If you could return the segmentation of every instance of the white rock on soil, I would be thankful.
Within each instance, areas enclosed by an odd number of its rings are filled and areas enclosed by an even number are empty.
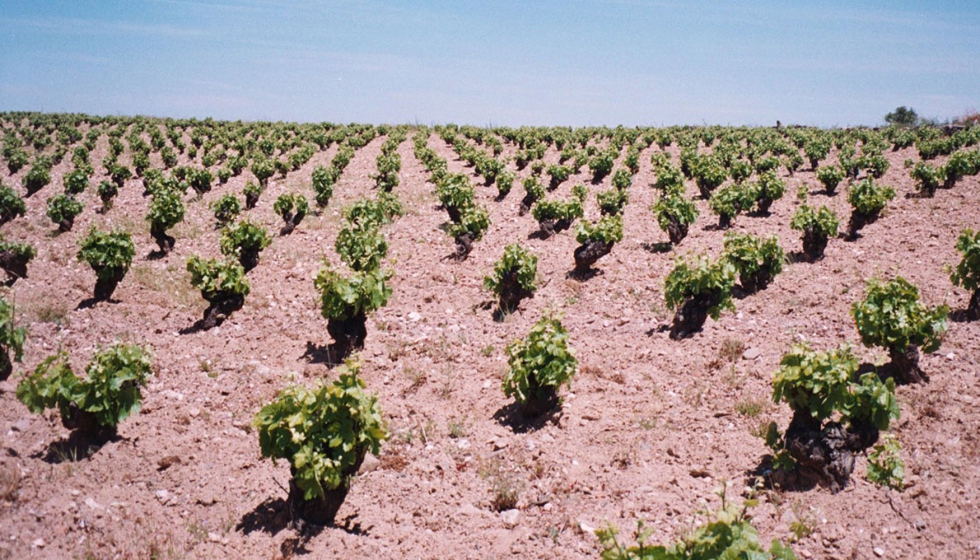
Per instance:
[[[519,523],[521,514],[520,510],[514,509],[509,509],[511,510],[506,510],[500,513],[500,517],[506,527],[511,528],[515,527]]]

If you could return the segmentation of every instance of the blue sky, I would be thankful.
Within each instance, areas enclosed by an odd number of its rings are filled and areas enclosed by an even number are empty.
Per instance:
[[[0,111],[27,110],[228,119],[434,124],[451,122],[481,125],[650,125],[695,124],[770,125],[777,121],[823,126],[874,125],[898,105],[912,106],[920,115],[945,120],[980,106],[980,1],[913,2],[901,1],[850,2],[593,0],[535,1],[409,1],[151,0],[89,1],[4,0],[0,6]]]

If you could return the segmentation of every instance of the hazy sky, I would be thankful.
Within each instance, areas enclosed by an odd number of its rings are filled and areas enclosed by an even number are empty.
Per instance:
[[[901,105],[911,106],[922,116],[946,119],[980,107],[980,0],[915,2],[895,0],[868,2],[585,0],[374,1],[182,0],[59,1],[3,0],[0,4],[0,111],[26,110],[229,119],[496,125],[618,125],[727,124],[771,125],[776,121],[827,126],[881,123],[884,114]]]

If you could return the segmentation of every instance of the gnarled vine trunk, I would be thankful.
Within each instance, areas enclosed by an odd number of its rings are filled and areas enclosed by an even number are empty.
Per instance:
[[[823,258],[825,249],[828,243],[828,237],[817,232],[815,228],[811,227],[805,227],[803,237],[803,252],[809,262],[813,262]]]
[[[677,310],[674,317],[669,337],[676,340],[687,337],[701,330],[708,317],[708,310],[719,302],[719,296],[712,294],[704,294],[687,298]]]
[[[9,275],[11,283],[18,279],[27,277],[27,266],[30,260],[25,254],[18,255],[11,251],[4,250],[0,252],[0,267]]]
[[[677,245],[687,236],[689,228],[687,224],[683,224],[678,221],[671,219],[668,225],[667,231],[670,241],[673,245]]]
[[[602,257],[610,253],[613,246],[613,242],[591,241],[583,244],[576,248],[573,254],[575,262],[575,269],[579,272],[586,272]]]
[[[350,483],[362,464],[367,450],[360,450],[355,464],[345,471],[341,477],[342,482],[337,488],[330,490],[324,490],[324,495],[310,500],[304,500],[304,491],[296,485],[295,480],[291,477],[287,503],[293,518],[299,518],[311,524],[323,526],[333,524],[338,512],[350,490]],[[291,469],[294,478],[295,471]]]
[[[328,332],[335,342],[334,346],[338,359],[343,360],[355,350],[363,348],[367,333],[366,328],[366,316],[362,314],[344,320],[336,319],[328,319],[327,328]]]
[[[830,422],[821,428],[820,421],[812,418],[808,411],[795,412],[784,438],[785,446],[796,463],[797,475],[827,485],[833,494],[846,487],[854,468],[855,459],[854,455],[873,445],[878,440],[879,432],[872,424],[862,424],[849,428],[837,422]]]
[[[889,349],[889,354],[896,373],[896,381],[903,384],[921,383],[928,380],[928,376],[923,372],[919,365],[919,361],[920,355],[918,346],[910,344],[905,351],[894,349]]]
[[[858,239],[858,232],[865,226],[875,222],[878,218],[881,212],[877,212],[870,214],[866,214],[853,210],[848,225],[847,239],[852,241]]]
[[[212,299],[209,306],[204,312],[204,316],[200,324],[201,330],[208,330],[218,326],[224,322],[233,312],[241,309],[244,304],[244,296],[240,295],[232,295],[228,296],[223,296]]]
[[[94,299],[97,301],[108,301],[111,297],[120,281],[124,278],[125,271],[111,271],[106,275],[98,275],[94,289]]]
[[[456,251],[453,257],[456,261],[465,261],[472,250],[475,237],[473,233],[468,232],[455,236]]]
[[[505,313],[510,313],[517,309],[521,300],[532,295],[532,293],[522,288],[518,280],[517,272],[513,271],[508,271],[501,277],[500,287],[499,306],[501,311]]]
[[[980,288],[973,293],[968,306],[966,316],[971,320],[980,320]]]
[[[251,192],[245,194],[245,201],[247,210],[251,210],[255,208],[259,199],[260,194]]]
[[[163,254],[164,255],[168,255],[172,250],[175,244],[175,238],[167,234],[164,228],[158,226],[153,224],[150,229],[151,236],[157,244]]]
[[[772,268],[768,266],[764,266],[759,268],[755,273],[747,275],[745,274],[740,274],[739,281],[743,289],[749,293],[754,293],[766,288],[773,279]]]
[[[239,258],[239,262],[246,273],[255,268],[259,262],[260,250],[250,249],[252,250],[242,250]]]
[[[521,412],[525,417],[530,418],[538,417],[554,409],[559,404],[558,388],[553,386],[539,386],[537,382],[533,377],[529,381],[529,387],[527,400],[522,405]]]

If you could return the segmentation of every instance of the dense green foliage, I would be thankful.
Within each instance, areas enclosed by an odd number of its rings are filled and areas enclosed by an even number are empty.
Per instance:
[[[882,382],[875,373],[869,372],[857,378],[858,363],[849,346],[844,345],[830,352],[813,352],[804,342],[796,345],[782,357],[778,371],[773,375],[773,402],[786,402],[794,412],[804,414],[815,421],[823,421],[839,416],[841,421],[851,424],[858,422],[871,424],[880,430],[887,430],[891,422],[899,418],[900,411],[895,395],[895,383],[892,379]]]
[[[324,492],[350,483],[350,479],[366,452],[379,453],[381,443],[389,437],[376,396],[366,393],[364,382],[358,378],[359,366],[350,360],[347,365],[338,368],[339,378],[331,383],[322,382],[313,389],[297,386],[285,389],[273,401],[262,408],[253,419],[253,425],[258,431],[260,449],[263,457],[289,461],[294,482],[308,500],[323,496]]]
[[[326,262],[314,280],[314,286],[320,294],[321,315],[327,319],[345,320],[360,316],[385,306],[392,293],[390,282],[392,272],[378,268],[359,272],[355,272],[346,277],[333,270]]]
[[[26,214],[26,203],[13,189],[6,185],[0,184],[0,225]]]
[[[502,291],[507,284],[509,278],[513,278],[519,288],[527,292],[535,292],[536,286],[537,264],[538,260],[536,256],[517,244],[512,244],[505,247],[502,257],[495,263],[493,274],[485,277],[483,282],[484,288],[495,293],[498,297],[502,295]]]
[[[510,370],[503,379],[502,387],[506,396],[515,398],[518,403],[526,403],[532,400],[548,400],[548,394],[557,390],[563,385],[568,385],[576,372],[578,363],[573,351],[568,344],[568,333],[557,318],[545,316],[536,323],[524,339],[515,341],[506,348]]]
[[[317,165],[313,169],[311,177],[312,185],[317,206],[321,208],[326,207],[333,194],[333,186],[337,177],[329,172],[327,168],[321,165]],[[337,169],[334,166],[330,169]]]
[[[672,222],[683,225],[689,225],[694,223],[698,216],[698,210],[694,203],[683,196],[679,194],[669,194],[665,193],[660,198],[651,208],[661,228],[666,231]]]
[[[962,254],[962,258],[955,268],[950,277],[953,284],[975,292],[980,288],[980,233],[968,228],[963,230],[957,240],[956,249]]]
[[[622,216],[618,215],[608,215],[602,217],[594,224],[588,220],[581,220],[576,231],[576,241],[583,244],[594,242],[599,242],[609,244],[620,242],[623,238],[623,225]]]
[[[724,250],[721,258],[732,264],[735,268],[740,277],[740,282],[745,289],[751,289],[764,286],[783,270],[785,256],[776,236],[765,239],[761,239],[750,234],[727,233],[724,239]]]
[[[345,263],[353,270],[359,272],[378,269],[383,258],[387,255],[388,247],[387,241],[376,225],[372,224],[364,227],[348,226],[339,231],[335,244],[335,249]]]
[[[68,362],[68,356],[60,352],[44,360],[31,375],[25,377],[18,385],[16,391],[17,398],[35,413],[40,413],[49,408],[58,408],[63,418],[70,417],[73,407],[92,416],[99,427],[114,428],[122,421],[140,410],[142,397],[140,388],[145,386],[151,371],[150,355],[139,346],[116,344],[108,348],[97,352],[86,369],[87,379],[79,379],[72,370]]]
[[[790,227],[794,230],[804,232],[809,229],[813,230],[819,235],[826,237],[833,237],[837,235],[839,224],[839,220],[834,211],[823,205],[816,210],[807,204],[803,204],[798,207],[791,220]]]
[[[242,211],[242,205],[238,198],[233,194],[225,194],[210,204],[210,208],[214,214],[219,226],[223,226],[234,220]]]
[[[735,281],[735,267],[725,259],[711,261],[705,256],[700,256],[694,264],[681,260],[676,261],[674,268],[665,279],[665,301],[669,309],[676,309],[689,298],[706,298],[714,303],[708,308],[708,314],[716,321],[724,309],[734,310],[734,304],[731,297],[731,290]]]
[[[173,190],[166,187],[155,192],[149,207],[149,211],[145,219],[150,222],[151,226],[162,232],[171,228],[183,221],[185,214],[185,208],[179,191]]]
[[[271,243],[271,239],[264,228],[247,220],[244,220],[223,228],[220,239],[220,250],[223,255],[238,259],[245,253],[253,251],[258,252],[263,250]]]
[[[740,213],[750,208],[755,203],[755,194],[752,189],[744,185],[736,184],[731,184],[714,192],[711,196],[709,204],[711,210],[719,216],[720,223],[723,227],[727,227],[734,218]]]
[[[817,170],[817,178],[827,191],[828,194],[833,194],[840,182],[844,180],[844,170],[836,165],[825,165]]]
[[[901,277],[897,277],[893,280],[885,283],[875,280],[870,281],[864,300],[856,302],[852,305],[851,313],[862,341],[867,346],[878,346],[903,353],[911,345],[919,347],[927,354],[936,351],[939,347],[947,327],[948,308],[944,305],[930,310],[919,301],[919,289]]]
[[[135,255],[135,247],[129,234],[122,231],[102,232],[92,228],[82,242],[77,258],[84,261],[90,265],[100,279],[121,278],[128,270]]]
[[[83,205],[72,196],[64,194],[59,194],[52,197],[47,200],[47,215],[53,223],[61,225],[62,229],[69,229],[71,227],[64,228],[63,224],[66,222],[70,223],[83,211]]]
[[[209,302],[215,302],[234,297],[246,297],[250,291],[250,285],[245,275],[245,271],[239,263],[232,261],[213,259],[203,259],[195,255],[188,259],[186,267],[191,276],[190,280],[192,285],[201,291],[202,297]]]
[[[888,202],[895,197],[895,192],[893,188],[881,186],[874,183],[872,179],[868,178],[856,183],[849,189],[847,197],[849,204],[853,207],[854,211],[866,216],[874,216],[884,209]]]

